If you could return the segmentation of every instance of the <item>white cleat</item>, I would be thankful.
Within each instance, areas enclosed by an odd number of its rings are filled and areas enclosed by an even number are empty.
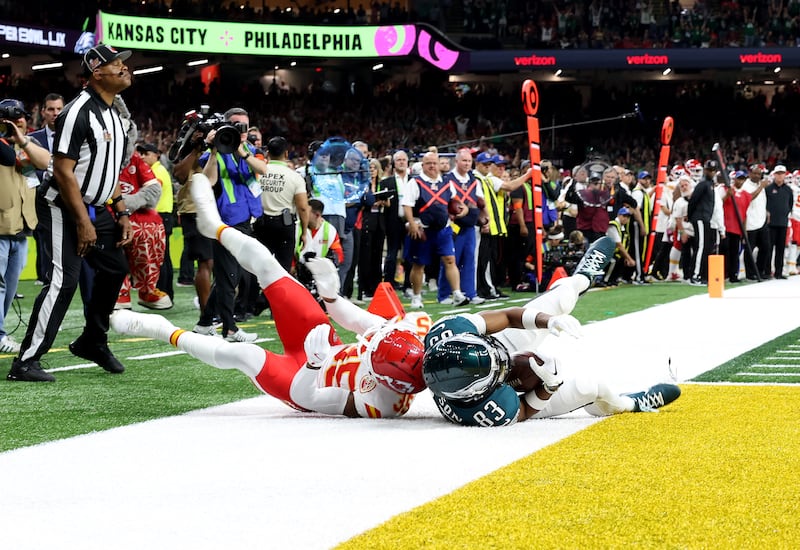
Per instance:
[[[192,180],[190,189],[191,195],[196,207],[197,213],[197,224],[199,232],[204,236],[213,239],[217,239],[218,231],[220,227],[225,225],[221,220],[209,179],[203,173],[197,173],[192,175]]]

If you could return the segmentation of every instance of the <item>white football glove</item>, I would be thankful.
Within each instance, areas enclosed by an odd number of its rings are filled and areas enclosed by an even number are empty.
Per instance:
[[[334,299],[338,297],[340,285],[340,281],[336,267],[331,260],[324,258],[309,258],[306,262],[306,266],[311,272],[314,278],[319,295],[323,298]]]
[[[577,338],[581,336],[581,327],[580,322],[571,315],[564,314],[550,317],[547,323],[547,328],[552,335],[560,336],[562,332]]]
[[[318,369],[322,367],[331,351],[332,347],[329,341],[331,329],[331,325],[327,324],[320,324],[313,328],[307,335],[304,341],[304,349],[306,356],[308,367],[314,369]]]

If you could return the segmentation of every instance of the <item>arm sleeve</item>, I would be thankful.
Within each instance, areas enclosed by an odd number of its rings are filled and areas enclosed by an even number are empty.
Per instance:
[[[360,308],[345,298],[339,297],[335,302],[326,302],[326,307],[332,319],[337,323],[347,330],[362,334],[369,329],[385,322],[384,318],[369,312]]]
[[[464,216],[460,218],[457,218],[454,220],[457,225],[465,227],[471,227],[477,225],[479,215],[480,211],[476,208],[470,207],[468,213]]]
[[[135,194],[125,196],[125,203],[127,207],[133,211],[146,207],[154,209],[160,198],[162,191],[161,185],[156,182],[144,186]]]
[[[318,381],[319,371],[302,366],[293,379],[290,388],[290,398],[298,405],[311,411],[332,415],[343,415],[350,392],[344,388],[334,387],[320,387]]]

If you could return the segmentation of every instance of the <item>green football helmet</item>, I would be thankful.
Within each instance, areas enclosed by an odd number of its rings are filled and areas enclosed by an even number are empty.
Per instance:
[[[501,343],[491,336],[466,333],[454,335],[450,338],[441,340],[426,350],[423,360],[423,374],[425,382],[435,395],[467,403],[483,398],[490,393],[507,378],[509,363],[509,353]]]

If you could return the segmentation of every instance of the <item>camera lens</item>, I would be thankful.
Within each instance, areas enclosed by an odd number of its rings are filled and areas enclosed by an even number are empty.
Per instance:
[[[7,123],[0,123],[0,138],[2,138],[9,137],[10,133],[10,129]]]
[[[241,142],[241,132],[232,126],[229,125],[218,128],[214,140],[215,148],[222,154],[232,154],[239,146]]]

